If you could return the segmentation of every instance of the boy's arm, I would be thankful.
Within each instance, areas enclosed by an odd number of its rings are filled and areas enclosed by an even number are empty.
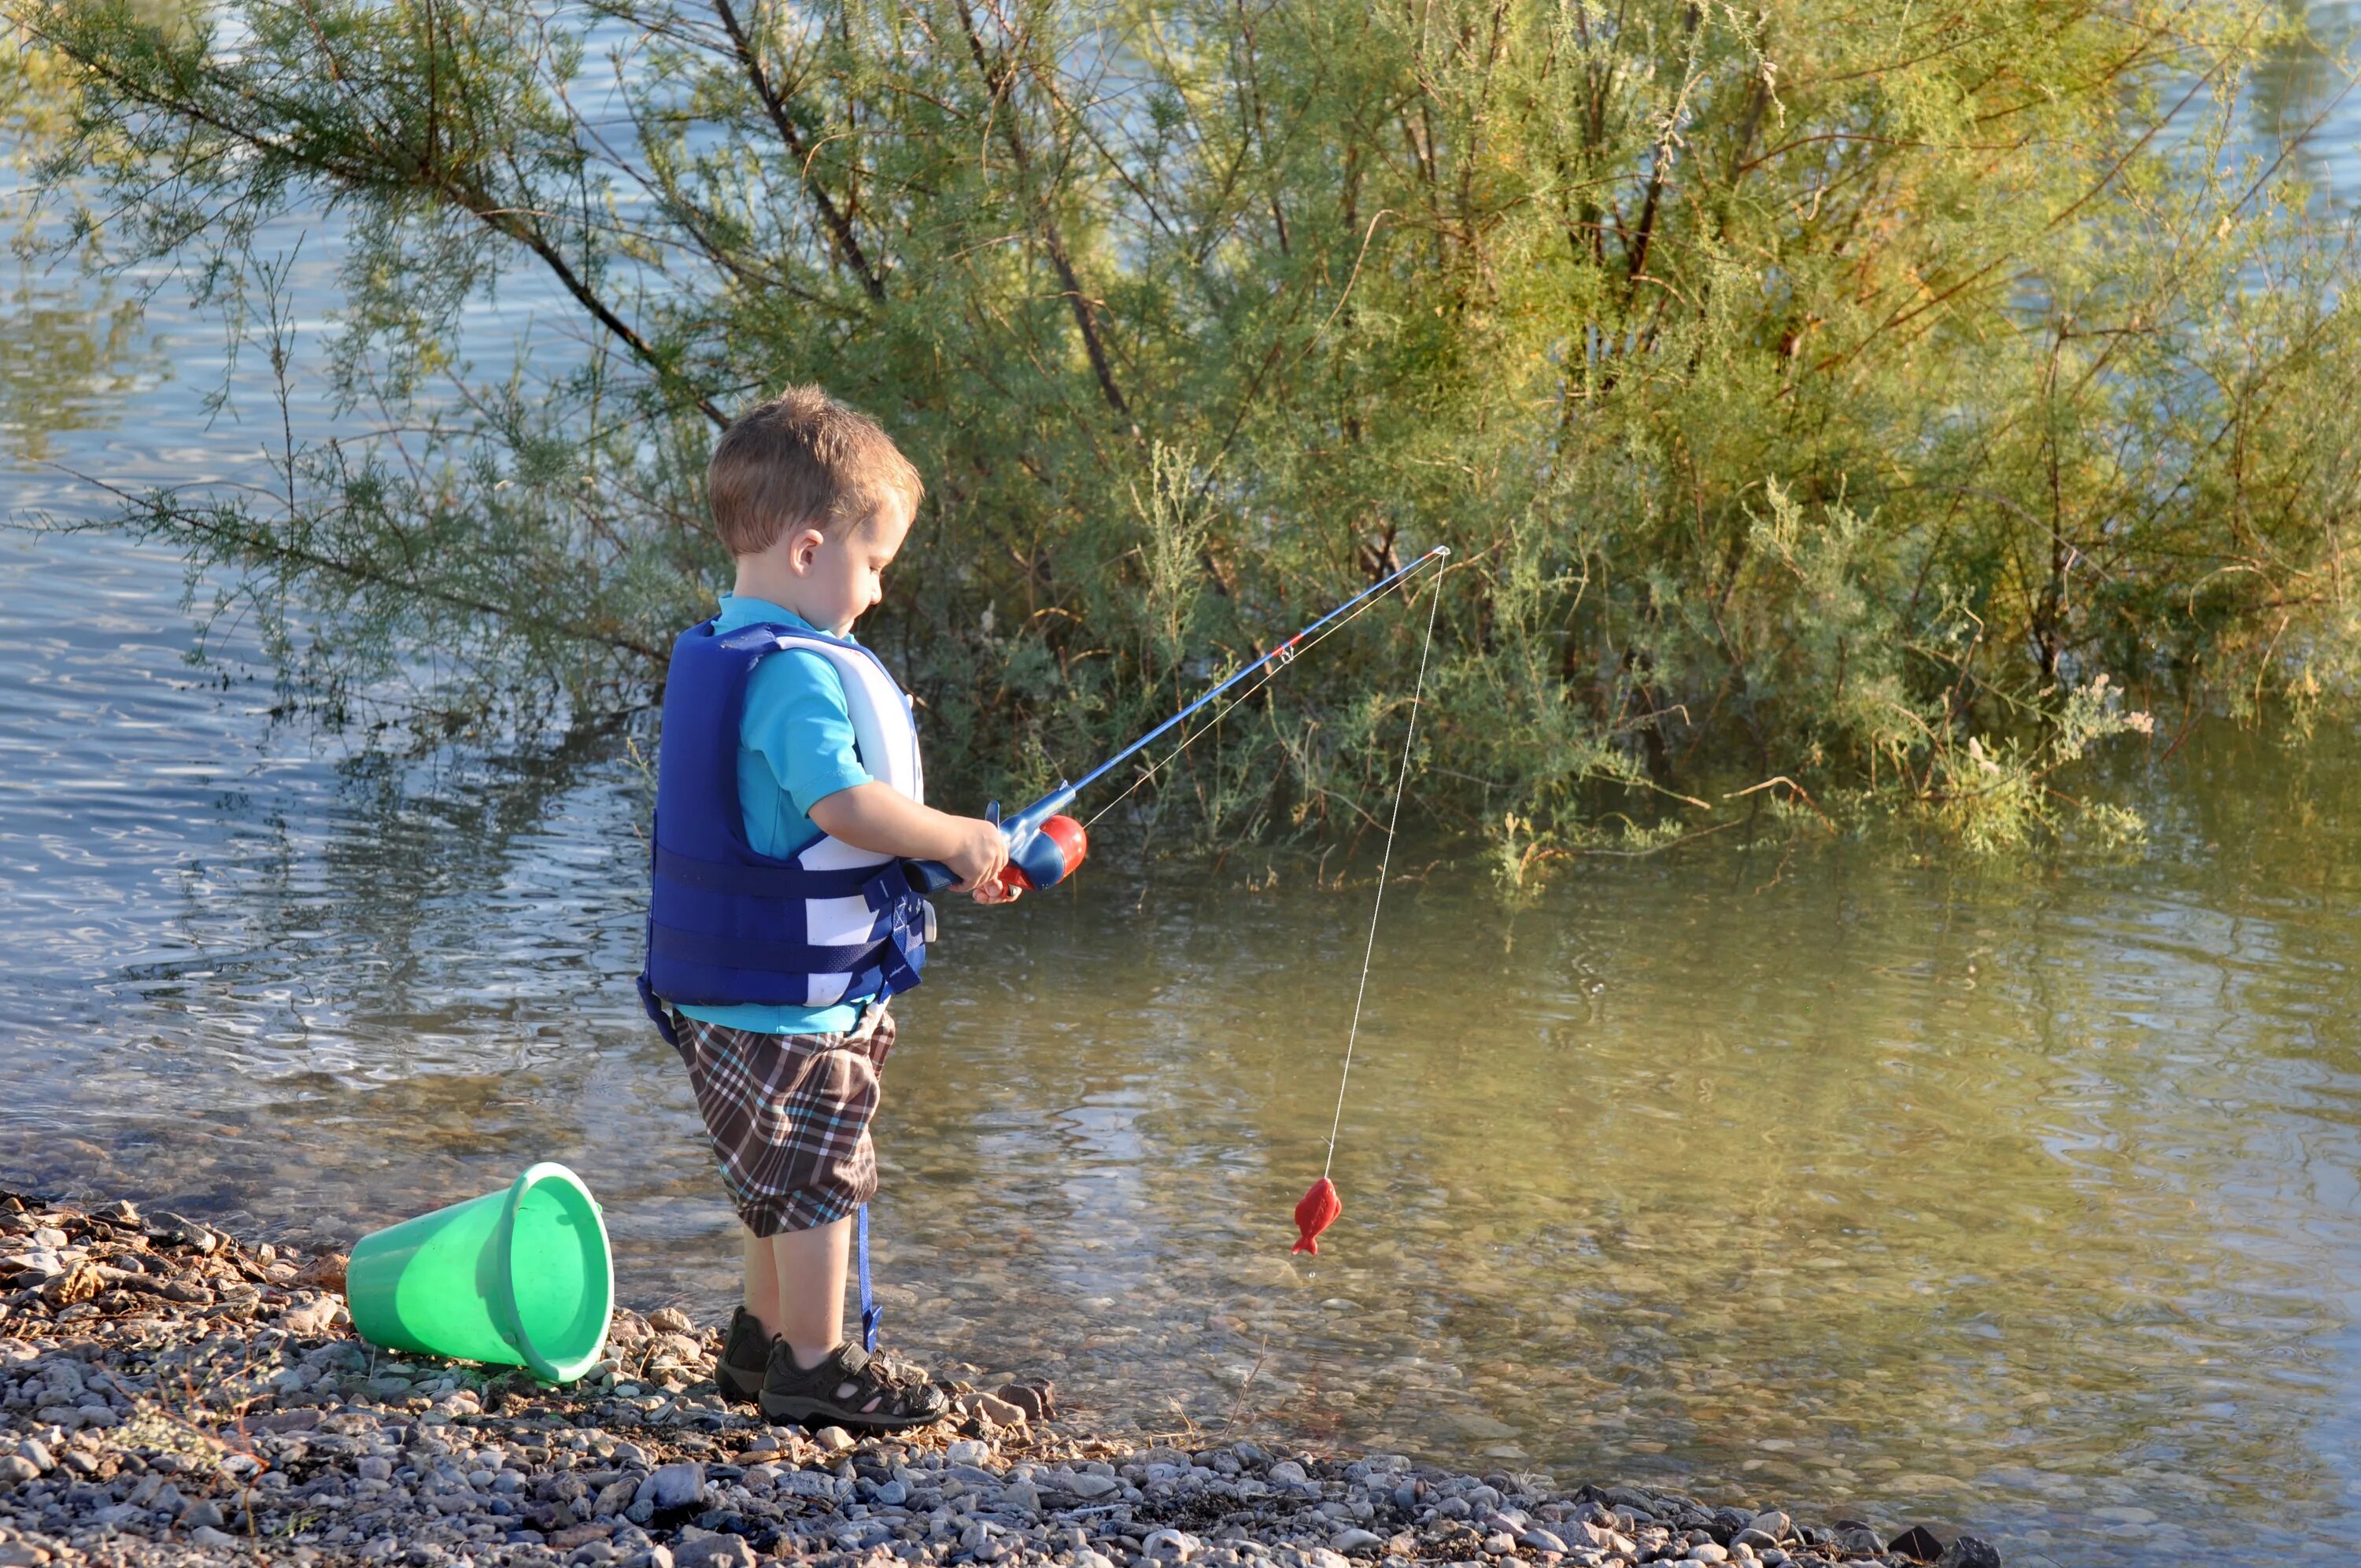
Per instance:
[[[961,879],[953,892],[972,892],[994,879],[1007,862],[1007,842],[997,827],[983,819],[957,817],[917,803],[887,784],[874,780],[831,793],[809,806],[810,821],[831,837],[861,850],[904,858],[941,861]]]

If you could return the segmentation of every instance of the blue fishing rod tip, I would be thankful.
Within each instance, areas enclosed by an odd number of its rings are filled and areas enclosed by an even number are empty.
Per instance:
[[[1450,546],[1443,544],[1437,544],[1430,554],[1440,556],[1448,557],[1451,554]]]

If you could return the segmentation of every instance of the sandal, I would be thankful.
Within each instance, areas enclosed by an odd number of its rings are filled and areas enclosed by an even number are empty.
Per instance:
[[[842,1343],[818,1366],[807,1370],[797,1365],[785,1342],[774,1346],[760,1393],[763,1415],[774,1421],[824,1422],[870,1431],[890,1431],[932,1423],[949,1413],[948,1398],[919,1370],[890,1355],[872,1356],[854,1342]]]
[[[744,1403],[757,1403],[775,1337],[764,1332],[759,1321],[741,1306],[734,1310],[720,1354],[715,1359],[714,1382],[726,1398]]]

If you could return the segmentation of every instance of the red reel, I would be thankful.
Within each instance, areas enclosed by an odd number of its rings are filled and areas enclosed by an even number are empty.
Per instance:
[[[1058,846],[1064,865],[1059,880],[1071,875],[1086,859],[1088,850],[1087,835],[1083,825],[1071,816],[1054,815],[1044,820],[1040,832]]]
[[[1088,850],[1087,835],[1083,825],[1072,817],[1054,814],[1042,821],[1038,839],[1048,840],[1055,849],[1060,865],[1056,876],[1045,883],[1038,883],[1013,859],[1000,874],[996,883],[1004,897],[994,902],[1015,898],[1019,893],[1066,880],[1085,861]]]

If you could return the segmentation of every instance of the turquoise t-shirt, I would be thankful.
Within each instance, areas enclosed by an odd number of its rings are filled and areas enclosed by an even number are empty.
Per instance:
[[[826,655],[792,648],[762,660],[749,678],[741,717],[736,772],[743,829],[750,847],[774,859],[790,859],[823,836],[808,815],[811,806],[831,794],[872,781],[861,762],[841,678]],[[793,1034],[840,1032],[855,1026],[863,995],[822,1008],[759,1004],[679,1007],[680,1012],[700,1020],[757,1033]],[[729,595],[721,597],[716,630],[726,632],[753,623],[771,622],[818,631],[793,611],[764,600]]]

